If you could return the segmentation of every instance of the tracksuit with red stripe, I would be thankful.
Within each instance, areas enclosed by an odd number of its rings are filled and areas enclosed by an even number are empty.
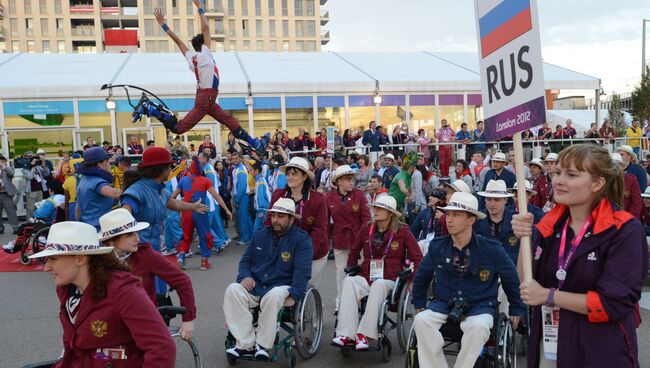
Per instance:
[[[183,238],[180,244],[180,248],[183,253],[188,253],[193,238],[193,232],[196,228],[199,238],[199,246],[202,257],[209,257],[213,242],[213,237],[210,231],[210,221],[208,213],[200,213],[193,211],[183,211],[181,219],[181,224],[183,232]],[[193,174],[189,174],[181,179],[178,184],[185,202],[193,203],[200,199],[202,203],[208,203],[207,199],[208,191],[212,186],[212,182],[206,177]]]

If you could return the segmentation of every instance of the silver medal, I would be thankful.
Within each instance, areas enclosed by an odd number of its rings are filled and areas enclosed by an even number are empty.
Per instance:
[[[567,274],[565,270],[563,269],[558,269],[556,273],[556,278],[561,281],[564,281],[566,278]]]

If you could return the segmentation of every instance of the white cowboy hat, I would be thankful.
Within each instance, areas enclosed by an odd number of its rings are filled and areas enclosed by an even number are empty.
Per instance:
[[[347,175],[355,175],[358,173],[353,171],[351,167],[348,165],[341,165],[335,170],[331,179],[331,180],[334,184],[338,178]]]
[[[489,160],[494,161],[508,162],[505,153],[501,152],[497,152],[491,157],[492,158]]]
[[[137,222],[136,220],[128,210],[121,208],[112,211],[104,215],[99,218],[100,230],[98,236],[100,241],[104,241],[119,235],[139,231],[149,227],[149,223],[145,222]]]
[[[544,162],[556,162],[558,158],[558,154],[556,153],[550,153],[544,158]]]
[[[385,209],[399,217],[403,214],[397,209],[397,204],[396,199],[389,195],[383,195],[377,197],[374,202],[367,205],[372,207]]]
[[[296,168],[302,171],[307,174],[310,180],[314,180],[314,174],[309,168],[309,162],[305,159],[301,157],[293,157],[287,164],[279,168],[280,172],[286,173],[287,168]]]
[[[299,219],[302,217],[298,214],[296,214],[295,203],[292,199],[288,198],[280,198],[273,204],[272,208],[268,209],[267,212],[273,212],[289,214],[297,219]]]
[[[633,149],[630,145],[622,145],[616,149],[616,152],[622,151],[627,153],[631,155],[632,156],[636,157],[636,155]]]
[[[525,187],[526,191],[532,194],[533,196],[537,194],[537,193],[533,188],[532,184],[527,180],[525,180]],[[513,192],[517,190],[518,188],[518,186],[516,182],[513,187],[514,188],[508,188],[508,191]]]
[[[621,164],[623,161],[621,154],[617,152],[612,152],[610,155],[611,158],[613,162],[617,164]]]
[[[641,195],[641,197],[646,198],[650,198],[650,186],[645,189],[645,190]]]
[[[456,192],[461,192],[470,193],[471,195],[471,190],[469,186],[463,180],[459,179],[458,179],[452,183],[449,183],[445,182],[442,184],[448,186]]]
[[[528,166],[533,165],[535,165],[541,168],[542,169],[544,169],[544,165],[540,158],[533,158],[528,164]]]
[[[508,189],[504,180],[490,180],[487,184],[485,191],[481,191],[477,193],[479,196],[493,198],[506,198],[513,197],[513,194],[508,192]]]
[[[389,153],[390,154],[386,154],[384,157],[388,159],[390,159],[394,161],[395,161],[395,158],[393,154]]]
[[[100,247],[95,227],[86,223],[71,221],[66,221],[53,224],[50,228],[44,249],[28,258],[38,258],[54,256],[85,255],[99,255],[109,253],[113,251],[113,247]]]
[[[479,219],[483,219],[487,216],[478,210],[478,201],[475,196],[471,194],[463,192],[455,192],[451,197],[447,206],[440,208],[440,210],[447,211],[462,211],[470,213],[475,216]]]

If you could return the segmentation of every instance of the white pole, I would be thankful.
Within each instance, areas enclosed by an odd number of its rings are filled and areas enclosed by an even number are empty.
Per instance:
[[[646,37],[646,22],[649,21],[644,18],[643,20],[643,24],[642,45],[642,77],[645,73],[646,59],[645,55]]]
[[[515,171],[517,182],[517,200],[519,212],[522,216],[528,214],[527,207],[527,193],[525,189],[525,185],[523,152],[521,135],[519,132],[513,135],[514,140],[515,166],[516,170]],[[528,282],[532,281],[532,254],[530,237],[526,236],[520,239],[520,250],[522,253],[522,257],[524,277],[524,282]]]

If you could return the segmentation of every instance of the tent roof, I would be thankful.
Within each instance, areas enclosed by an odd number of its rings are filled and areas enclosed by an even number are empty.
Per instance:
[[[246,95],[249,82],[254,94],[306,93],[373,93],[377,82],[382,93],[401,92],[425,93],[452,91],[481,91],[478,58],[476,53],[424,52],[390,52],[365,53],[357,52],[286,53],[278,52],[223,52],[214,54],[221,76],[220,93]],[[104,97],[99,87],[105,83],[138,85],[162,96],[193,95],[195,88],[195,81],[185,59],[177,53],[98,54],[0,54],[0,98],[14,99],[66,98],[77,97],[81,98]],[[599,79],[544,62],[545,85],[550,89],[598,89]]]

